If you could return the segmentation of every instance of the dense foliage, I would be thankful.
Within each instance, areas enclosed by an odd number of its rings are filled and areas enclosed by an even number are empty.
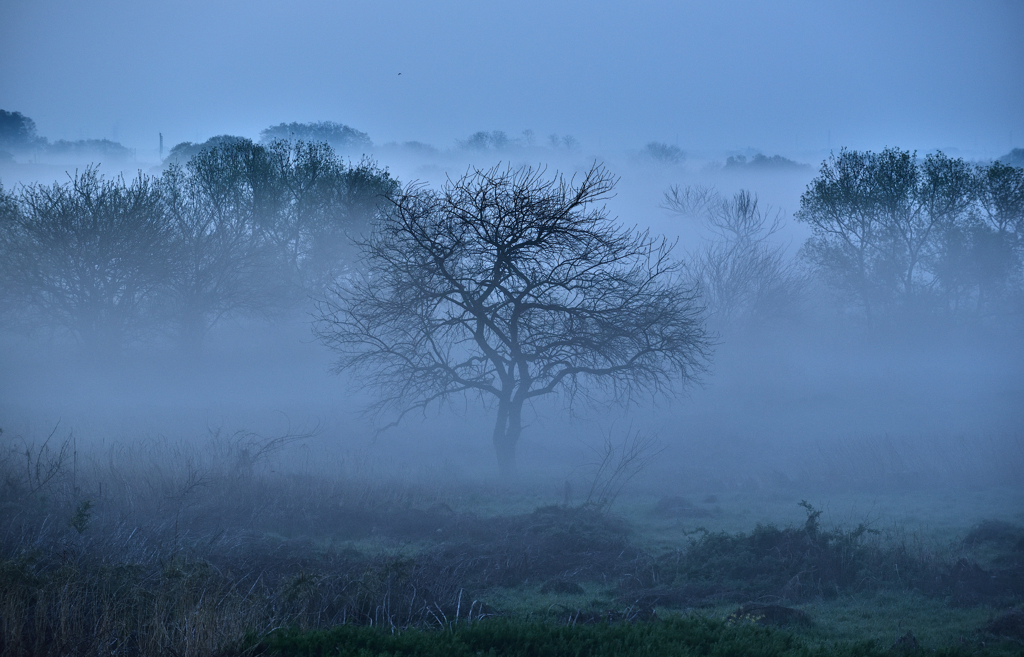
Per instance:
[[[803,247],[802,257],[874,325],[928,317],[989,318],[1021,312],[1024,249],[1024,170],[1001,163],[974,167],[959,158],[951,158],[938,151],[919,159],[915,153],[892,148],[876,153],[843,150],[825,162],[803,196],[796,218],[810,227],[813,235]]]

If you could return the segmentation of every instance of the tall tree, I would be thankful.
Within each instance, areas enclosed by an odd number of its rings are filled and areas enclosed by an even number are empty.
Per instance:
[[[974,300],[976,309],[985,314],[997,313],[1000,307],[1021,307],[1024,276],[1024,168],[1017,168],[997,161],[989,165],[977,167],[977,210],[972,223],[952,236],[947,247],[951,256],[960,256],[961,267],[957,268],[958,275],[955,280],[962,297]],[[951,257],[954,265],[959,261]]]
[[[406,413],[466,395],[495,403],[496,415],[492,438],[501,474],[513,474],[524,405],[539,397],[562,392],[569,401],[602,393],[624,402],[642,392],[669,392],[698,374],[709,349],[694,292],[684,284],[681,264],[671,258],[671,244],[642,232],[622,228],[609,218],[602,204],[614,188],[615,178],[597,165],[576,181],[527,168],[474,170],[434,191],[411,184],[395,197],[370,237],[361,244],[365,273],[349,278],[320,303],[315,330],[322,342],[338,354],[336,370],[354,372],[381,392],[375,410],[394,413],[398,422]]]
[[[224,199],[233,195],[205,177],[193,175],[172,162],[160,180],[166,215],[171,231],[172,265],[164,289],[168,301],[163,306],[163,315],[175,328],[180,344],[192,353],[198,353],[206,335],[217,322],[229,315],[241,313],[265,314],[279,305],[281,292],[274,247],[252,228],[247,213],[239,210],[240,201]]]

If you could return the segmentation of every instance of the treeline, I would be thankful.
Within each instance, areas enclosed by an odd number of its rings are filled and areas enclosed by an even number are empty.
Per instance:
[[[347,165],[328,144],[278,140],[262,145],[240,137],[197,152],[184,166],[171,162],[160,176],[138,175],[135,179],[105,178],[93,167],[65,182],[0,190],[0,270],[4,283],[0,298],[0,318],[10,326],[33,331],[59,330],[98,353],[111,353],[139,340],[170,336],[193,349],[198,347],[214,324],[234,314],[268,315],[294,309],[319,291],[353,262],[352,239],[367,229],[380,202],[398,189],[398,181],[371,159]]]
[[[134,158],[135,152],[117,142],[106,139],[59,140],[51,142],[45,137],[38,135],[35,122],[30,118],[17,111],[0,110],[0,162],[12,162],[15,154],[24,155],[29,154],[35,156],[42,155],[46,157],[64,159],[100,158],[108,162],[126,162]]]
[[[799,256],[838,296],[846,309],[863,317],[870,327],[926,318],[992,321],[1020,317],[1024,304],[1024,170],[999,162],[977,166],[939,152],[919,158],[913,152],[891,148],[878,153],[844,150],[828,159],[803,195],[795,219],[809,226],[813,235],[804,245]]]
[[[0,189],[0,320],[8,327],[32,332],[57,331],[106,354],[141,340],[173,339],[195,351],[215,324],[233,315],[267,316],[300,309],[310,299],[317,299],[357,258],[352,238],[369,230],[380,203],[398,192],[399,182],[371,159],[345,164],[328,143],[278,139],[262,143],[236,137],[211,140],[197,148],[183,164],[170,160],[161,175],[106,179],[92,167],[63,183]],[[662,206],[676,213],[700,218],[715,237],[684,256],[713,330],[725,333],[739,326],[754,330],[780,317],[801,318],[811,306],[872,330],[939,322],[1018,325],[1024,313],[1024,170],[1000,161],[980,166],[936,152],[919,159],[916,153],[893,148],[878,153],[844,150],[825,161],[802,197],[796,218],[813,232],[794,259],[772,238],[781,226],[781,214],[758,205],[757,196],[745,191],[727,199],[709,188],[675,187],[666,196]]]
[[[760,205],[756,196],[746,190],[725,198],[712,188],[694,186],[670,188],[661,206],[678,215],[699,219],[712,237],[688,254],[687,268],[693,283],[700,291],[712,329],[721,332],[763,327],[766,321],[800,318],[810,310],[837,314],[842,321],[871,331],[971,324],[1018,326],[1024,314],[1024,170],[999,161],[979,166],[937,152],[918,159],[916,153],[893,148],[878,153],[844,150],[825,161],[803,195],[795,219],[809,226],[812,234],[793,259],[773,237],[782,227],[781,213]]]

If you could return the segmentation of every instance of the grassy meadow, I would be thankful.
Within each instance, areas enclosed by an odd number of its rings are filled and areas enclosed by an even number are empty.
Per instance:
[[[703,490],[697,484],[664,494],[620,452],[576,487],[524,476],[510,483],[459,481],[452,483],[276,465],[298,438],[214,433],[198,443],[151,438],[81,454],[72,439],[57,431],[36,441],[5,432],[0,460],[0,654],[5,655],[489,655],[727,655],[1022,654],[1024,650],[1024,488],[1003,483],[951,487],[923,482],[853,485],[831,490],[793,480]]]

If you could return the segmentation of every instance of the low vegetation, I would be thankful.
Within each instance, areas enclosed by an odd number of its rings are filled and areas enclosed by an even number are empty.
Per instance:
[[[3,435],[0,564],[0,653],[7,655],[108,654],[589,654],[889,654],[895,647],[910,654],[1014,654],[1021,649],[1024,594],[1024,527],[1005,520],[982,521],[941,549],[863,524],[852,528],[824,526],[821,509],[801,501],[806,520],[795,526],[756,525],[751,531],[730,532],[693,527],[716,519],[680,497],[622,499],[613,509],[628,509],[628,520],[602,504],[547,504],[522,513],[515,502],[536,497],[510,483],[500,490],[466,484],[461,490],[297,472],[270,472],[268,458],[297,438],[215,434],[195,448],[165,440],[114,448],[100,459],[78,453],[73,440],[56,432],[43,444]],[[674,546],[656,545],[646,526],[670,516],[685,519]],[[507,501],[507,512],[483,511],[499,496]]]

